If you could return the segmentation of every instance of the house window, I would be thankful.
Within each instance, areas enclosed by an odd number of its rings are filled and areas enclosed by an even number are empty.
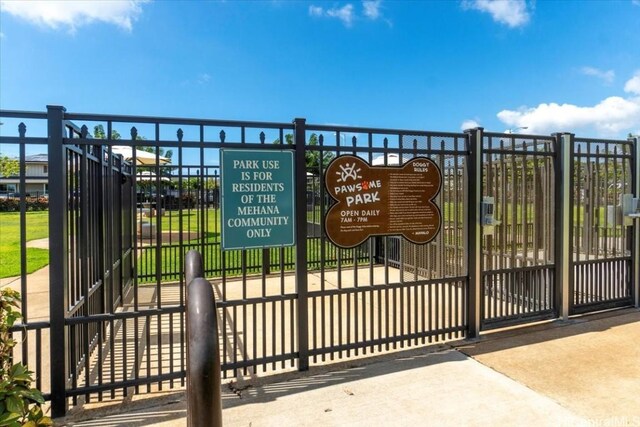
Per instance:
[[[44,171],[42,171],[46,174],[48,174],[48,165],[44,165],[43,167]]]

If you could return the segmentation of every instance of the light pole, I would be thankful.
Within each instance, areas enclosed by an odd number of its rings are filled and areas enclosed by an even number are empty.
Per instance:
[[[346,137],[344,133],[340,132],[334,132],[334,135],[338,135],[339,134],[341,140],[341,144],[342,146],[346,145]]]

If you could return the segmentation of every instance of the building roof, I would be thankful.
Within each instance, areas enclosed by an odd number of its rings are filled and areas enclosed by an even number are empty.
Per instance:
[[[48,154],[40,153],[42,154],[38,154],[25,156],[25,162],[48,162]]]

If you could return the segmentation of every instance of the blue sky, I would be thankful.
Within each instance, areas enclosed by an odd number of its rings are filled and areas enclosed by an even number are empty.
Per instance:
[[[46,104],[64,105],[68,111],[81,112],[288,122],[300,116],[312,123],[429,130],[458,131],[463,127],[479,125],[496,132],[525,125],[532,134],[568,130],[582,136],[618,138],[640,131],[640,0],[606,1],[502,1],[480,0],[446,1],[259,1],[152,1],[76,2],[1,1],[0,11],[0,108],[44,111]]]

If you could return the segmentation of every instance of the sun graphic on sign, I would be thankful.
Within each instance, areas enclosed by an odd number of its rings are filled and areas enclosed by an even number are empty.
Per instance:
[[[361,167],[356,169],[356,164],[355,162],[351,164],[347,163],[344,166],[340,164],[340,171],[336,171],[336,175],[338,175],[341,177],[336,182],[344,182],[348,179],[356,180],[360,178],[359,172],[361,171]]]

